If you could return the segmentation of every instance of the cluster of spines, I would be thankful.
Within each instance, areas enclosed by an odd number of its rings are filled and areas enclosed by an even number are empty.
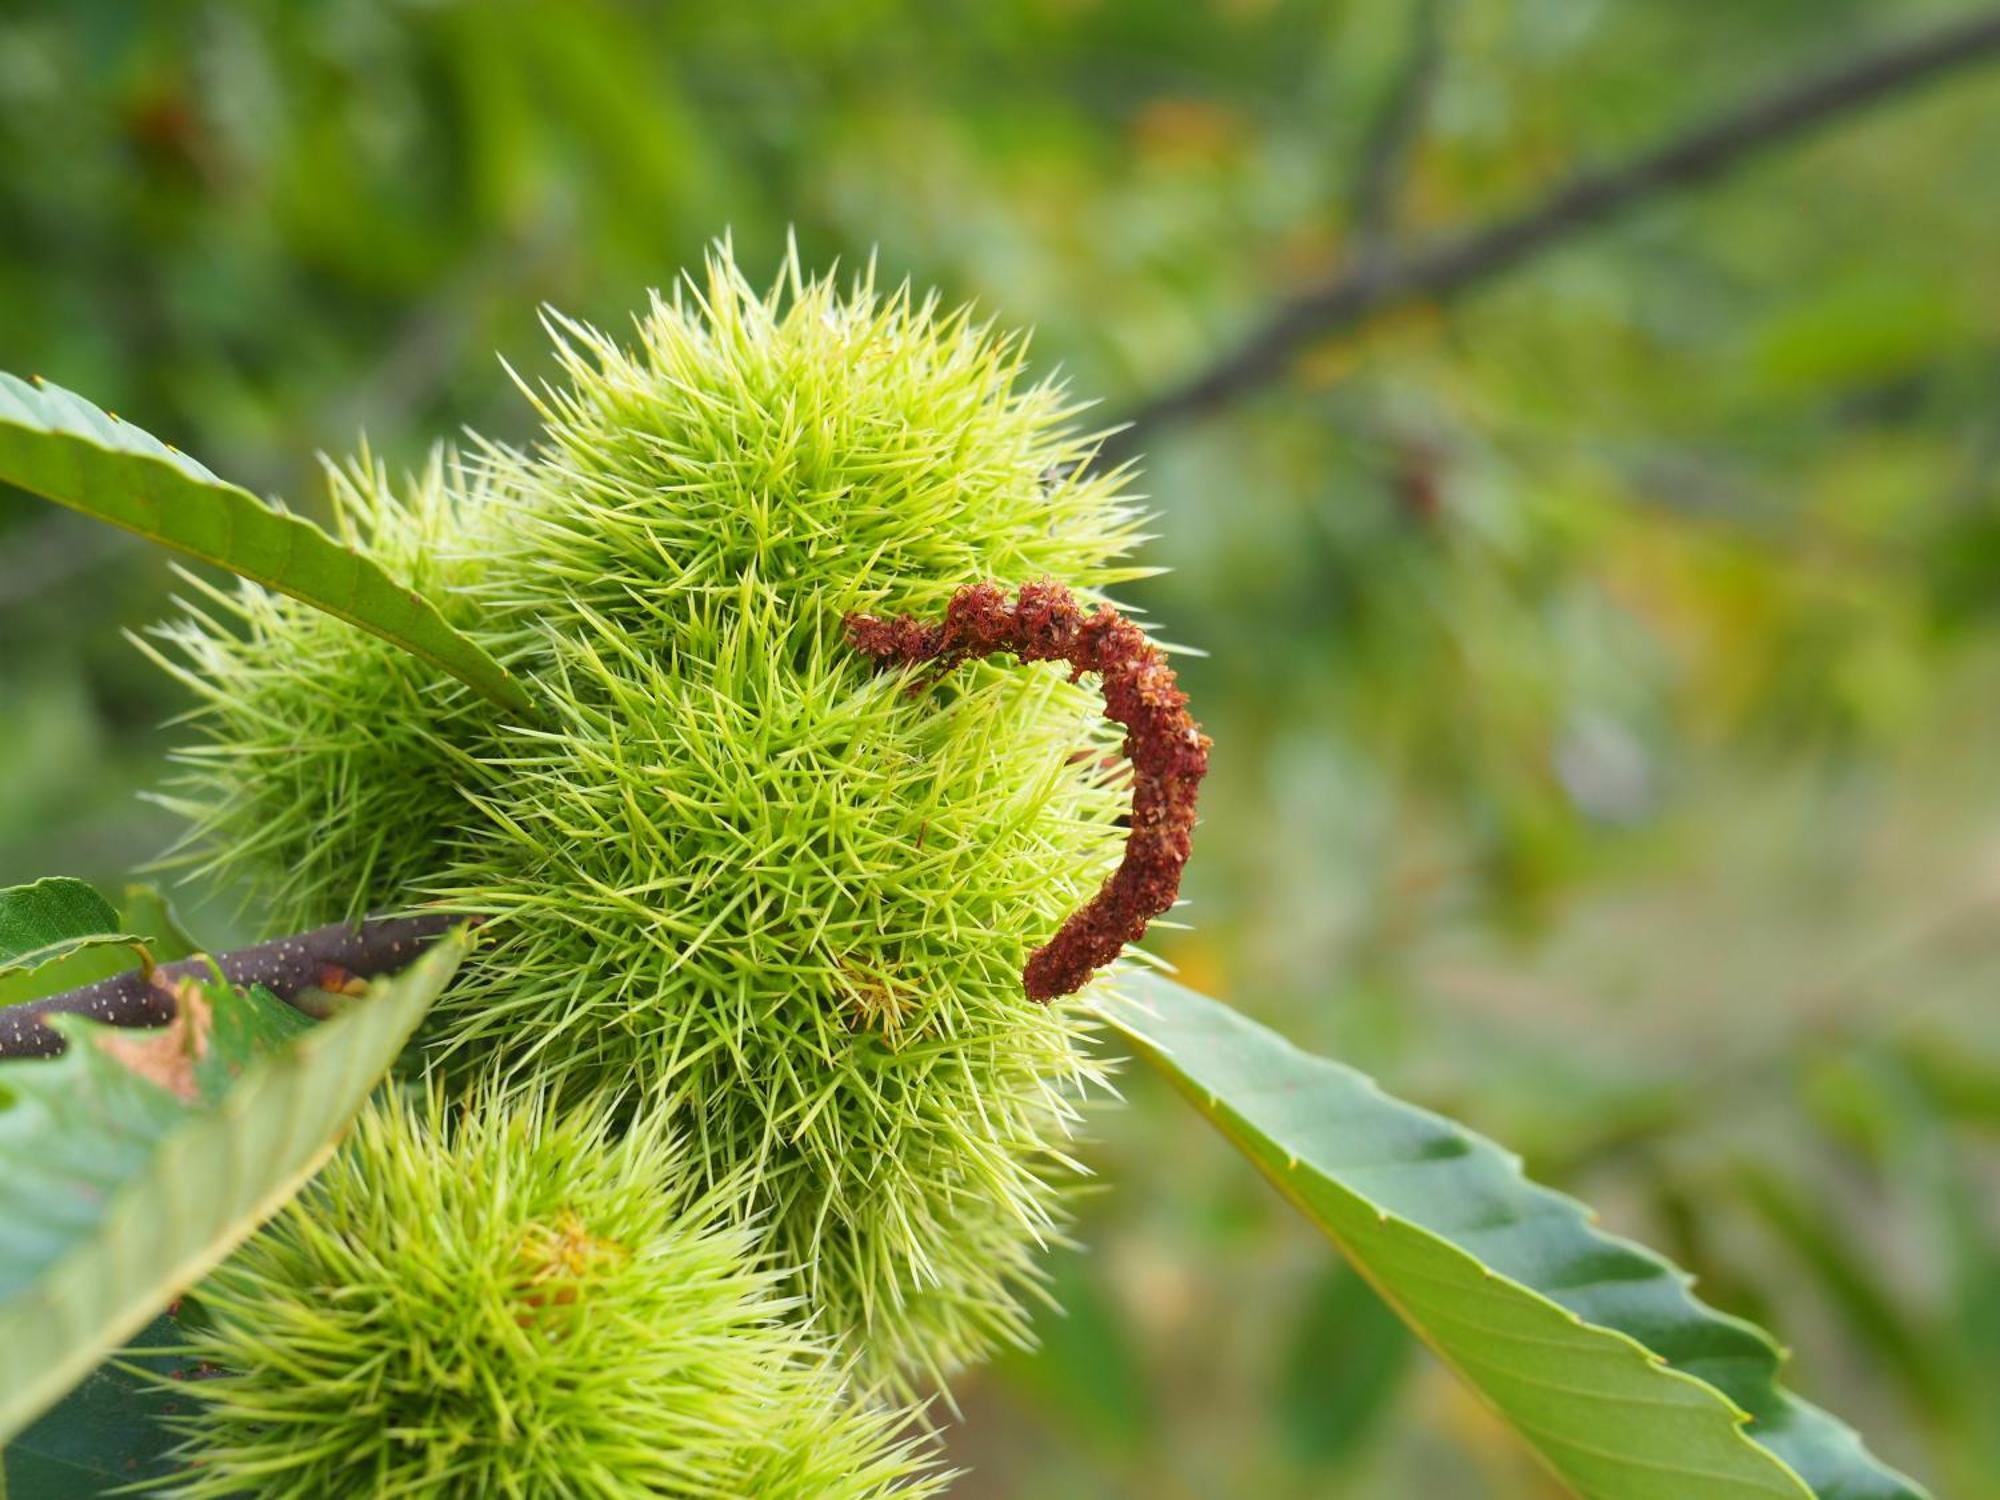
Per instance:
[[[542,1091],[484,1092],[454,1103],[435,1087],[414,1097],[392,1092],[368,1112],[317,1181],[205,1284],[188,1353],[223,1373],[174,1387],[193,1409],[177,1419],[186,1471],[171,1492],[191,1500],[255,1493],[276,1500],[323,1500],[327,1496],[711,1500],[756,1495],[762,1500],[917,1500],[942,1486],[905,1414],[854,1401],[826,1347],[792,1320],[776,1274],[716,1198],[688,1180],[684,1148],[657,1114],[633,1117],[604,1099],[559,1110]]]
[[[719,660],[741,668],[729,691],[654,661],[609,662],[589,639],[572,645],[560,728],[514,746],[473,797],[492,800],[480,867],[456,866],[449,901],[491,918],[492,951],[443,1005],[449,1045],[527,1076],[552,1066],[590,1081],[639,1073],[672,1092],[718,1173],[750,1168],[753,1204],[831,1327],[854,1330],[875,1369],[919,1368],[931,1379],[1024,1332],[1013,1292],[1029,1278],[1034,1247],[1056,1231],[1060,1146],[1079,1095],[1094,1077],[1082,1014],[1031,1002],[1017,977],[1034,935],[1050,931],[1111,865],[1123,795],[1114,776],[1072,764],[1079,744],[1107,751],[1085,692],[1054,674],[983,671],[940,704],[915,705],[893,681],[859,675],[835,642],[792,664],[736,648],[725,625]]]
[[[200,728],[200,738],[172,752],[180,772],[154,800],[185,819],[185,833],[159,865],[189,876],[241,882],[242,901],[274,932],[396,907],[438,867],[440,841],[463,816],[464,745],[489,715],[478,698],[387,642],[289,597],[246,583],[227,589],[183,569],[182,616],[133,641],[191,692],[195,705],[181,720]],[[368,550],[412,586],[449,609],[479,564],[467,554],[467,523],[495,507],[482,477],[440,448],[400,491],[365,452],[349,466],[325,465],[331,513],[342,541]]]
[[[831,277],[806,280],[792,261],[768,294],[757,295],[725,253],[710,258],[706,280],[654,298],[631,350],[591,328],[551,315],[562,383],[522,387],[543,420],[543,438],[531,455],[487,445],[484,458],[522,507],[511,537],[528,566],[493,570],[489,602],[497,614],[575,599],[614,622],[681,640],[687,606],[760,588],[799,604],[791,624],[802,635],[820,634],[854,608],[941,609],[957,586],[986,577],[1060,576],[1091,595],[1154,571],[1122,561],[1142,539],[1144,515],[1125,493],[1126,471],[1092,466],[1099,438],[1072,425],[1082,411],[1054,381],[1028,382],[1026,342],[902,289],[879,295],[868,272],[843,296]]]
[[[608,1081],[637,1084],[684,1123],[692,1173],[733,1200],[869,1379],[930,1383],[1024,1332],[1037,1248],[1061,1232],[1068,1129],[1096,1073],[1082,1009],[1035,1004],[1020,988],[1028,952],[1115,867],[1127,796],[1095,695],[1056,670],[970,665],[920,700],[874,672],[843,638],[850,613],[942,610],[962,586],[986,577],[1061,577],[1087,602],[1145,571],[1124,562],[1144,523],[1116,471],[1099,471],[1058,386],[1025,381],[1022,345],[910,295],[787,274],[759,296],[720,253],[703,283],[652,304],[631,347],[554,318],[563,382],[532,391],[545,431],[529,450],[485,444],[462,466],[441,462],[400,498],[370,469],[344,482],[353,536],[395,566],[438,555],[450,568],[417,581],[533,688],[540,722],[508,723],[347,633],[336,650],[304,607],[254,591],[173,630],[207,726],[181,791],[198,856],[251,878],[275,925],[420,900],[487,917],[483,954],[439,1008],[430,1038],[449,1066],[584,1094]]]

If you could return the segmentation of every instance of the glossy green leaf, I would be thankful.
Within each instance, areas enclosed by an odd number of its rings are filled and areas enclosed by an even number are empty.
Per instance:
[[[80,1500],[116,1493],[130,1484],[168,1480],[179,1467],[170,1455],[178,1440],[162,1419],[173,1416],[188,1403],[157,1376],[178,1382],[200,1370],[188,1357],[168,1352],[186,1341],[187,1333],[170,1315],[161,1315],[144,1328],[115,1359],[103,1363],[14,1438],[0,1455],[11,1500]]]
[[[54,876],[31,884],[0,889],[0,974],[36,969],[89,947],[131,943],[137,939],[122,929],[118,913],[92,886],[78,880]]]
[[[121,926],[142,936],[154,960],[159,963],[171,963],[191,957],[200,947],[186,930],[171,901],[155,885],[132,884],[125,887],[119,909]]]
[[[392,1062],[465,952],[463,935],[447,938],[334,1021],[311,1027],[270,996],[209,990],[213,1021],[205,1051],[192,1055],[182,1028],[116,1033],[74,1016],[55,1019],[73,1042],[60,1059],[9,1061],[0,1072],[9,1107],[0,1110],[0,1349],[37,1351],[37,1358],[0,1360],[0,1439],[18,1431],[285,1201],[318,1165],[347,1121]]]
[[[376,562],[341,544],[305,519],[274,508],[242,488],[220,479],[198,462],[59,386],[0,373],[0,479],[299,599],[373,633],[450,673],[502,707],[526,713],[531,701],[510,674],[482,648],[451,626],[424,596],[395,582]]]
[[[1685,1275],[1648,1251],[1597,1231],[1582,1204],[1525,1180],[1514,1157],[1451,1121],[1387,1096],[1363,1074],[1305,1052],[1225,1006],[1154,976],[1132,978],[1126,996],[1102,1002],[1103,1014],[1337,1245],[1420,1337],[1482,1396],[1574,1491],[1588,1500],[1740,1500],[1914,1500],[1924,1492],[1873,1459],[1849,1429],[1778,1385],[1779,1352],[1766,1335],[1695,1300]]]
[[[138,967],[142,959],[138,948],[114,939],[106,945],[78,947],[62,956],[34,967],[9,972],[0,964],[0,1006],[22,1003],[81,987]],[[113,925],[118,932],[135,935],[156,962],[167,963],[185,959],[197,951],[197,945],[183,928],[170,902],[152,885],[127,885]]]

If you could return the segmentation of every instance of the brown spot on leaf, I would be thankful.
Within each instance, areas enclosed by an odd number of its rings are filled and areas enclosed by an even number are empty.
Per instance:
[[[194,1065],[207,1054],[213,1022],[212,1008],[196,982],[186,979],[170,988],[175,1004],[175,1017],[164,1026],[140,1030],[104,1032],[97,1043],[110,1056],[136,1074],[191,1102],[198,1096]]]

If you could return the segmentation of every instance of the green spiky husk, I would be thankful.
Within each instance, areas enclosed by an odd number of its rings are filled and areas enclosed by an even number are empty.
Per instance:
[[[182,772],[156,801],[186,818],[189,828],[161,865],[199,876],[244,877],[243,901],[270,934],[397,907],[441,867],[440,842],[462,815],[466,749],[487,727],[486,707],[463,685],[429,671],[392,644],[286,596],[246,584],[228,591],[184,570],[183,616],[134,640],[138,647],[191,690],[199,706],[187,716],[201,734],[172,753]],[[341,540],[372,552],[399,577],[459,617],[466,609],[462,591],[483,565],[466,551],[463,519],[488,508],[484,477],[440,450],[399,492],[366,453],[348,466],[325,465],[331,508]]]
[[[1093,475],[1059,389],[1025,383],[1020,345],[930,305],[798,277],[759,297],[720,256],[699,288],[651,306],[630,352],[585,328],[556,323],[564,382],[533,394],[545,430],[531,451],[485,447],[464,470],[439,464],[399,503],[372,488],[360,530],[389,559],[433,551],[448,561],[447,607],[535,687],[542,721],[511,724],[370,646],[336,653],[301,607],[247,590],[240,636],[194,620],[176,638],[206,707],[181,794],[202,855],[258,883],[285,869],[277,917],[304,923],[351,904],[436,899],[488,918],[489,951],[441,1005],[433,1045],[449,1060],[586,1088],[607,1079],[656,1091],[681,1110],[699,1172],[732,1183],[825,1326],[850,1337],[871,1378],[935,1380],[1023,1331],[1036,1248],[1060,1230],[1064,1149],[1078,1094],[1095,1075],[1079,1010],[1026,999],[1020,966],[1116,861],[1123,800],[1094,696],[1055,669],[976,667],[912,693],[907,677],[877,675],[841,639],[849,611],[936,613],[966,583],[1052,576],[1089,597],[1139,573],[1121,562],[1141,522],[1115,475]]]
[[[686,1150],[656,1113],[629,1123],[604,1100],[557,1110],[542,1090],[481,1090],[462,1108],[434,1087],[417,1096],[393,1092],[368,1111],[316,1182],[202,1286],[202,1321],[187,1351],[228,1373],[174,1386],[194,1409],[173,1419],[189,1471],[170,1491],[191,1500],[252,1494],[272,1500],[420,1496],[427,1500],[564,1494],[590,1500],[761,1496],[765,1500],[915,1500],[942,1487],[902,1413],[853,1402],[822,1345],[790,1320],[780,1281],[714,1192],[691,1180]]]

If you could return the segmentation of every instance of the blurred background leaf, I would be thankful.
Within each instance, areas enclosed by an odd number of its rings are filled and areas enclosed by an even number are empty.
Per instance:
[[[1207,650],[1181,670],[1217,746],[1184,931],[1157,944],[1198,989],[1256,999],[1259,1018],[1524,1151],[1532,1168],[1701,1273],[1704,1295],[1796,1344],[1804,1390],[1946,1496],[2000,1496],[2000,1128],[2000,787],[2000,280],[2000,72],[1965,71],[1538,258],[1442,307],[1421,305],[1310,349],[1214,419],[1145,436],[1165,577],[1129,591],[1170,637]],[[1120,413],[1225,349],[1286,293],[1399,241],[1485,220],[1744,98],[1965,8],[1938,0],[1766,0],[1731,8],[1591,0],[954,0],[807,0],[785,7],[528,0],[69,0],[0,11],[0,363],[82,390],[249,486],[312,505],[315,449],[349,450],[361,429],[395,463],[464,422],[516,439],[530,420],[491,356],[543,374],[537,303],[614,325],[725,229],[753,270],[774,266],[790,228],[812,262],[867,258],[1037,329],[1036,356]],[[967,1385],[953,1441],[969,1497],[1546,1497],[1549,1483],[1420,1354],[1385,1356],[1366,1313],[1339,1302],[1321,1245],[1150,1079],[1129,1078],[1130,1108],[1101,1112],[1090,1160],[1112,1186],[1089,1201],[1044,1362],[1010,1361]],[[134,792],[157,778],[178,694],[117,637],[163,612],[169,575],[143,546],[0,495],[0,885],[63,872],[117,889],[172,831]],[[1380,190],[1360,186],[1422,40],[1426,15],[1436,58]],[[238,891],[175,890],[207,941],[230,944]],[[1307,1325],[1341,1358],[1302,1385],[1294,1359]],[[1840,1241],[1827,1265],[1800,1254],[1804,1228]]]

